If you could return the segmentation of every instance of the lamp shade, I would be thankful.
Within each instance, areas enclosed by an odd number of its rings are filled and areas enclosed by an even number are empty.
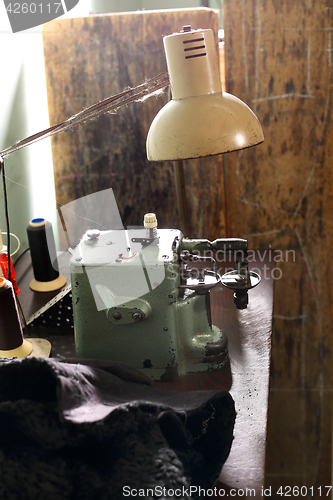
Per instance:
[[[264,139],[261,126],[256,116],[248,106],[238,98],[222,91],[220,79],[218,58],[213,31],[209,29],[193,30],[187,25],[181,32],[167,36],[163,39],[169,75],[172,98],[160,111],[154,119],[149,130],[146,143],[148,159],[152,161],[176,160],[208,156],[242,149],[261,143]]]

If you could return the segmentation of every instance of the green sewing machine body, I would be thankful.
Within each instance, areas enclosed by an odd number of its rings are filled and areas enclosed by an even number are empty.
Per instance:
[[[212,244],[206,240],[186,240],[178,229],[159,229],[152,238],[147,237],[147,229],[132,230],[99,231],[95,230],[87,231],[76,248],[71,259],[71,274],[75,339],[77,357],[114,360],[138,369],[154,379],[172,380],[185,373],[217,369],[224,365],[228,359],[227,339],[224,333],[211,322],[209,295],[211,289],[219,283],[221,279],[217,272],[215,259],[206,253],[220,249],[230,251],[225,242],[239,242],[230,246],[238,248],[245,240],[216,240]],[[239,260],[238,272],[244,265],[243,259]],[[256,285],[250,284],[247,289]]]

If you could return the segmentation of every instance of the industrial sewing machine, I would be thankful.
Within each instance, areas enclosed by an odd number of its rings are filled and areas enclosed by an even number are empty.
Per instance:
[[[217,369],[223,366],[228,358],[227,338],[221,330],[211,323],[210,290],[220,283],[234,290],[235,306],[242,309],[247,307],[247,291],[259,283],[261,277],[247,269],[247,241],[241,239],[193,240],[184,238],[181,231],[173,229],[158,230],[155,214],[145,214],[143,230],[88,231],[84,235],[71,258],[71,275],[76,349],[78,357],[103,358],[119,361],[145,372],[154,379],[171,379],[185,373]],[[150,161],[179,160],[219,154],[252,146],[263,141],[262,129],[256,116],[242,101],[222,91],[215,40],[212,30],[193,30],[188,24],[179,32],[163,38],[166,55],[172,98],[159,112],[154,119],[147,136],[147,156]],[[235,269],[220,278],[214,256],[218,253],[233,254]]]
[[[175,229],[158,229],[155,214],[146,214],[143,229],[109,231],[87,230],[71,257],[71,274],[76,351],[78,357],[108,359],[121,362],[138,369],[155,379],[171,380],[184,373],[217,369],[223,366],[228,358],[227,338],[221,330],[212,324],[210,305],[210,290],[221,282],[227,287],[234,290],[234,301],[237,308],[243,309],[247,307],[248,299],[247,291],[260,283],[260,277],[247,269],[247,241],[242,239],[218,239],[214,241],[184,238],[181,232]],[[220,277],[214,257],[217,253],[230,254],[234,256],[235,269]]]

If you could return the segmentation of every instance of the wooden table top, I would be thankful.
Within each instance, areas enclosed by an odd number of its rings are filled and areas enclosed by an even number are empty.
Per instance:
[[[215,287],[211,292],[211,303],[213,323],[222,329],[228,337],[230,363],[221,370],[186,376],[176,390],[210,389],[222,389],[229,390],[234,399],[237,414],[234,431],[234,439],[230,454],[222,470],[216,488],[225,490],[225,495],[241,498],[247,495],[253,498],[261,498],[264,479],[264,471],[268,402],[273,300],[273,275],[274,263],[262,258],[262,251],[250,266],[261,274],[262,280],[259,286],[249,292],[249,304],[246,310],[237,310],[233,302],[232,291],[226,289],[222,286]],[[21,291],[19,299],[26,318],[35,312],[59,292],[40,293],[31,291],[28,287],[33,275],[29,252],[19,260],[15,267],[17,278]],[[52,344],[51,356],[75,357],[75,351],[73,330],[66,331],[46,331],[45,336]],[[42,337],[41,332],[38,328],[37,336]],[[28,336],[35,336],[30,330]],[[218,492],[217,497],[220,497],[222,492]]]

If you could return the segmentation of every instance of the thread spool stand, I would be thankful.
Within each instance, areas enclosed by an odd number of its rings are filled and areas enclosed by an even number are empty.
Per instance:
[[[23,358],[28,356],[33,350],[31,343],[23,338],[23,334],[20,322],[14,294],[12,283],[4,278],[0,278],[0,357],[17,358]]]
[[[45,339],[33,339],[35,338],[24,339],[15,297],[12,283],[4,278],[0,276],[0,358],[10,358],[41,357],[45,358],[50,356],[51,349],[51,345],[49,341]]]
[[[63,287],[66,283],[66,278],[59,274],[56,251],[52,227],[50,222],[43,218],[31,219],[27,229],[28,238],[34,275],[34,279],[30,283],[30,287],[33,291],[42,292],[47,292],[57,290]]]

